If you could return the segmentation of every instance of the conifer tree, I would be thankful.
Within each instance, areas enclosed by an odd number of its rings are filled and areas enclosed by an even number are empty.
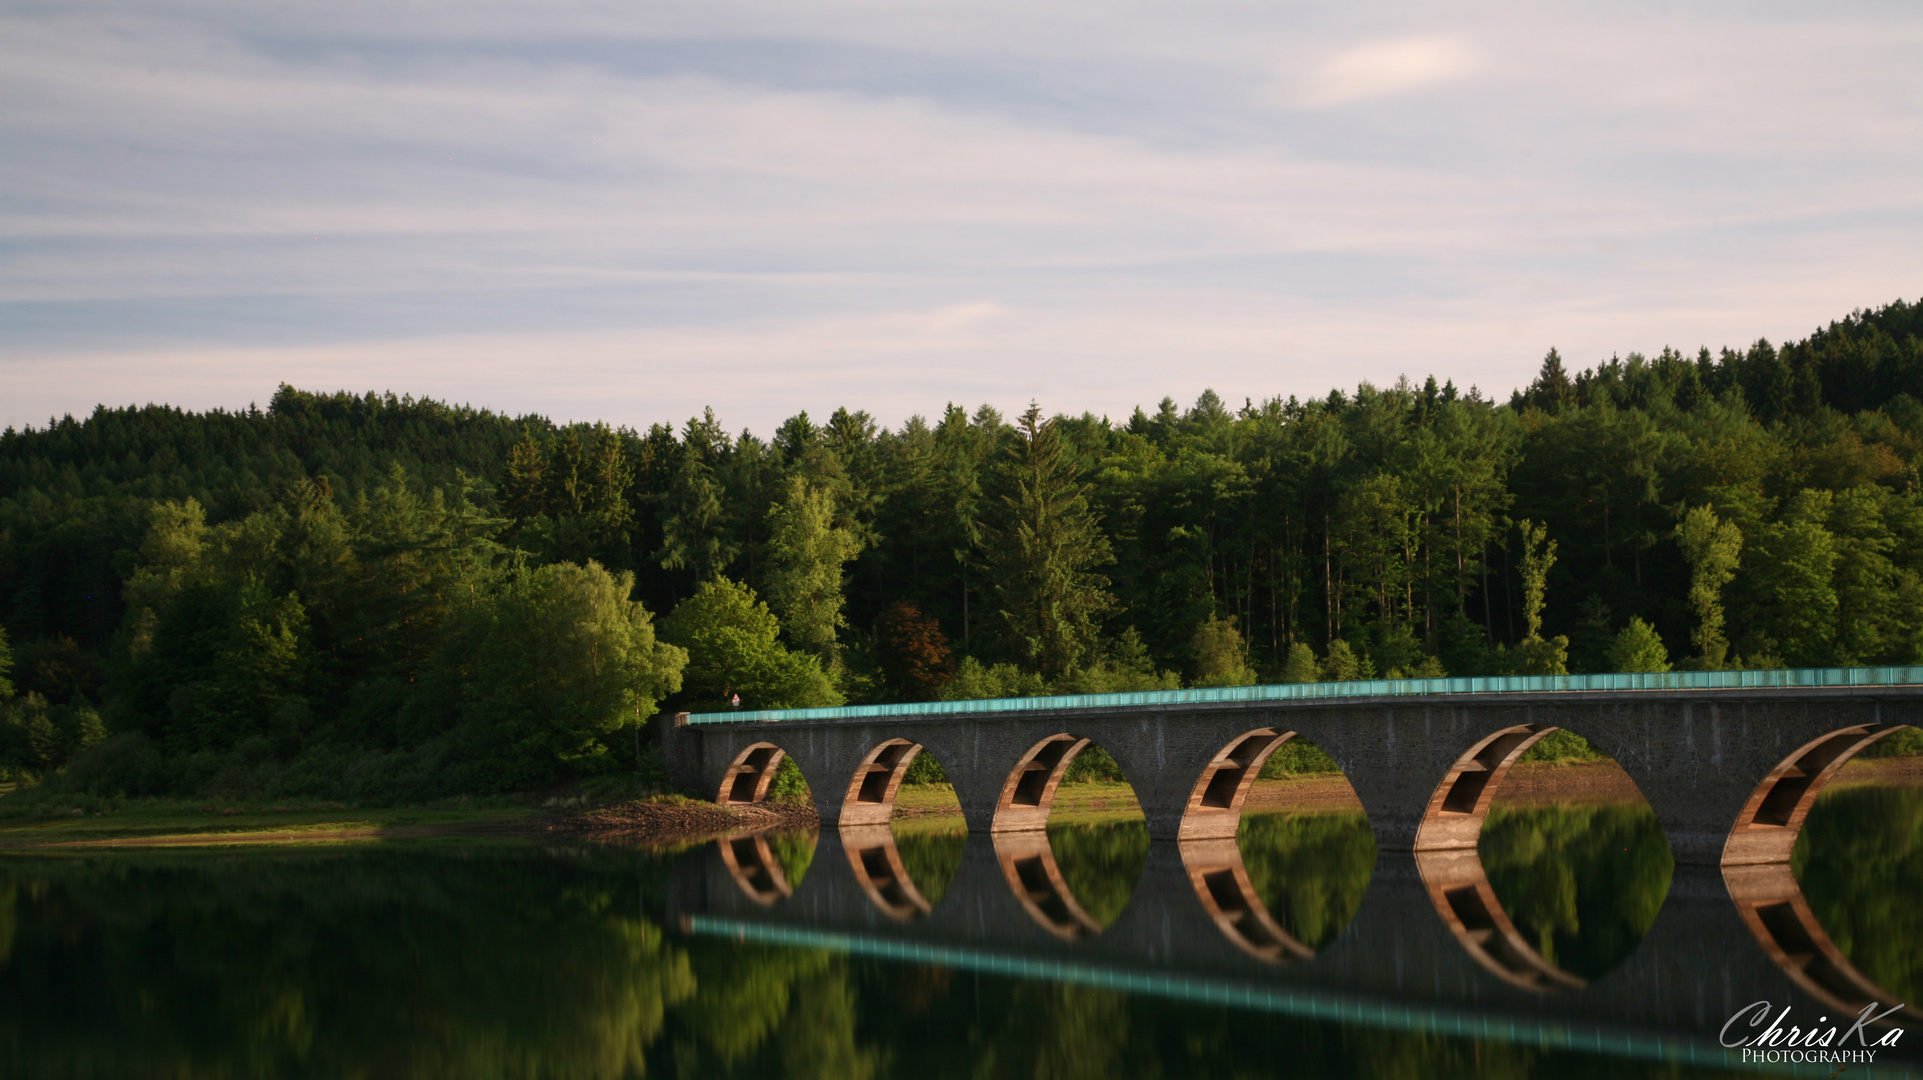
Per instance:
[[[519,520],[535,517],[547,512],[547,466],[544,445],[534,438],[531,428],[524,424],[522,438],[510,451],[506,471],[498,490],[501,509],[508,517]]]
[[[578,427],[568,427],[553,449],[548,470],[548,505],[554,517],[578,517],[586,510],[591,482],[591,465]]]
[[[1107,578],[1096,570],[1113,562],[1112,550],[1073,466],[1065,459],[1054,419],[1043,420],[1039,406],[1032,403],[1015,426],[1015,440],[999,472],[1003,486],[996,521],[986,538],[987,554],[1012,649],[1032,670],[1054,678],[1084,665],[1095,656],[1100,620],[1116,609]]]
[[[625,556],[630,543],[634,513],[627,494],[634,481],[634,470],[627,460],[620,436],[604,424],[595,427],[595,445],[588,462],[588,482],[584,507],[591,533],[604,554],[613,557]]]
[[[725,491],[702,455],[691,453],[684,456],[680,469],[664,500],[665,518],[662,524],[663,546],[655,555],[663,569],[691,571],[698,582],[712,580],[722,575],[739,550],[727,537],[728,515],[723,502]]]
[[[1558,350],[1552,347],[1545,356],[1537,378],[1526,393],[1526,403],[1551,414],[1556,414],[1575,402],[1574,387],[1565,369]]]

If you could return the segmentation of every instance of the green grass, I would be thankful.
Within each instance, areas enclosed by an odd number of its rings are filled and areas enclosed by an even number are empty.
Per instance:
[[[624,786],[601,783],[519,795],[451,798],[415,805],[360,805],[320,799],[244,800],[213,798],[108,798],[54,793],[27,785],[0,793],[0,847],[101,841],[201,837],[228,843],[253,835],[312,834],[318,840],[331,834],[405,829],[414,832],[442,829],[505,827],[529,821],[548,811],[603,805],[630,797]]]
[[[1145,820],[1132,786],[1124,782],[1097,780],[1058,785],[1049,817],[1050,826],[1096,825]]]
[[[1058,785],[1049,818],[1051,824],[1097,824],[1144,819],[1132,787],[1124,782],[1092,780],[1081,782],[1064,782]],[[898,790],[896,804],[898,809],[909,813],[897,815],[893,825],[924,831],[943,831],[956,827],[935,824],[952,819],[959,823],[961,811],[952,787],[946,784],[904,784]]]
[[[528,805],[448,805],[364,808],[333,804],[223,805],[203,800],[142,799],[125,801],[121,805],[52,817],[17,818],[0,822],[0,846],[72,843],[104,840],[197,837],[228,842],[254,835],[310,833],[319,839],[333,833],[401,829],[509,826],[534,818],[539,809]]]

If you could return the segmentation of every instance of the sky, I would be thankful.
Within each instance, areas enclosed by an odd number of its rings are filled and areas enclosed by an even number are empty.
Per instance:
[[[888,426],[956,404],[1111,415],[1215,390],[1231,404],[1435,374],[1500,398],[1532,378],[1550,346],[1584,367],[1612,355],[1795,338],[1853,310],[1923,293],[1923,4],[1893,3],[1200,3],[809,0],[805,3],[335,1],[327,4],[0,2],[0,425],[25,426],[106,403],[238,408],[267,401],[277,385],[423,395],[513,413],[642,427],[715,409],[725,426],[768,434],[787,415],[862,408]]]

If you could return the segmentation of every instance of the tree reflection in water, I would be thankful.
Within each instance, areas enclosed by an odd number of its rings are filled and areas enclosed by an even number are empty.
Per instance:
[[[600,873],[517,849],[464,847],[452,855],[428,849],[92,857],[0,862],[10,929],[0,980],[0,1073],[7,1076],[224,1077],[502,1077],[540,1074],[608,1078],[639,1074],[669,1010],[695,995],[698,980],[686,956],[642,913],[632,861],[603,858]]]
[[[467,845],[0,860],[0,1075],[201,1078],[401,1077],[912,1077],[936,1080],[987,1077],[1611,1077],[1623,1075],[1623,1060],[1241,1011],[1093,988],[666,933],[659,922],[669,865],[683,854]],[[1145,838],[1065,829],[1058,856],[1121,886],[1089,887],[1089,903],[1119,910],[1140,871]],[[1710,1073],[1636,1063],[1638,1075],[1698,1076]],[[1347,887],[1329,889],[1326,910],[1339,912]],[[924,855],[954,840],[929,838]]]
[[[1479,857],[1505,913],[1551,965],[1584,979],[1594,979],[1617,966],[1644,937],[1666,898],[1675,861],[1652,809],[1645,803],[1604,803],[1493,809],[1485,820],[1478,846]]]
[[[1047,831],[1049,843],[1064,882],[1084,911],[1101,927],[1112,925],[1126,907],[1146,865],[1150,841],[1146,821],[1138,819],[1102,823],[1051,825]]]
[[[1813,915],[1843,954],[1864,976],[1904,1003],[1923,1000],[1923,883],[1923,788],[1868,785],[1829,789],[1822,794],[1810,812],[1793,853],[1791,867]]]
[[[789,830],[765,833],[776,860],[781,864],[789,885],[793,888],[799,888],[807,873],[814,855],[818,836],[817,832],[802,830]]]
[[[894,828],[894,837],[904,869],[915,886],[932,907],[939,905],[960,866],[969,837],[965,824],[957,823],[952,826],[939,828]]]
[[[1377,852],[1374,836],[1366,815],[1359,813],[1245,814],[1235,838],[1252,884],[1273,918],[1299,943],[1316,950],[1335,938],[1354,918],[1372,875]]]

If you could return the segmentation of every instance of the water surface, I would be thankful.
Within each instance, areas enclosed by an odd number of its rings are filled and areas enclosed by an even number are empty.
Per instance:
[[[1359,814],[1253,815],[1236,842],[1245,875],[1271,919],[1315,956],[1271,965],[1229,948],[1208,919],[1171,920],[1132,905],[1179,895],[1182,861],[1154,852],[1140,823],[1078,824],[1048,834],[1061,878],[1102,931],[1072,944],[1035,933],[1025,954],[993,936],[972,945],[955,906],[982,893],[968,836],[946,828],[902,829],[897,854],[934,911],[908,924],[811,908],[834,881],[823,838],[807,832],[765,838],[794,895],[768,904],[740,896],[711,843],[657,853],[596,846],[472,842],[8,857],[0,864],[0,1073],[10,1077],[1281,1077],[1581,1077],[1755,1075],[1754,1069],[1544,1043],[1542,1032],[1575,1023],[1467,962],[1407,864],[1380,852]],[[1491,817],[1480,852],[1490,885],[1519,932],[1551,963],[1601,988],[1640,949],[1677,874],[1645,807],[1529,807]],[[1797,873],[1826,930],[1865,974],[1904,995],[1923,987],[1923,792],[1852,788],[1826,795],[1798,852]],[[1411,986],[1441,970],[1461,988],[1439,1009],[1427,987],[1405,1023],[1328,981],[1327,966],[1355,962],[1362,975],[1395,986],[1395,973],[1346,959],[1400,940]],[[704,932],[701,920],[723,917],[784,932],[823,929],[808,945]],[[1235,987],[1271,988],[1288,1009],[1238,1005],[1220,996]],[[1376,894],[1411,898],[1385,928],[1364,903]],[[1545,1026],[1496,1029],[1476,1018],[1541,1014]],[[1028,978],[1007,970],[1010,956],[1043,964]],[[889,941],[925,943],[882,956]]]

